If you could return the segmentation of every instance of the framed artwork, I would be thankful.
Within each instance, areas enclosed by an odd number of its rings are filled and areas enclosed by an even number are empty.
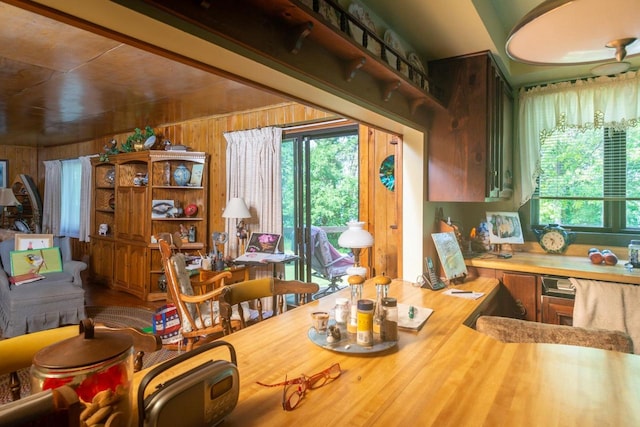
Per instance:
[[[58,272],[62,271],[62,261],[59,247],[41,248],[40,249],[19,251],[15,250],[10,252],[11,268],[11,274],[14,276],[30,273],[39,273]]]
[[[448,280],[453,281],[464,280],[467,274],[467,270],[463,256],[455,234],[452,230],[451,232],[432,233],[432,237],[443,269],[446,277]]]
[[[487,221],[489,230],[490,244],[523,244],[524,242],[523,234],[518,212],[486,212]]]
[[[1,160],[0,161],[0,187],[7,187],[8,185],[8,160],[4,159],[3,159]]]
[[[203,164],[194,164],[192,167],[191,176],[189,184],[189,186],[194,186],[198,187],[202,185],[202,178],[203,174],[204,166]]]
[[[175,203],[174,200],[152,200],[152,218],[167,218],[175,207]]]
[[[272,254],[276,252],[281,236],[280,234],[270,233],[261,233],[253,232],[250,237],[244,252],[253,252],[270,253]]]
[[[15,250],[27,250],[49,248],[53,247],[53,234],[15,234]]]

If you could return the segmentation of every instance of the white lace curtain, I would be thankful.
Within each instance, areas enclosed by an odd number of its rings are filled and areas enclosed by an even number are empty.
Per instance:
[[[613,77],[600,77],[540,86],[521,90],[519,98],[519,152],[520,190],[520,206],[527,202],[532,196],[536,186],[536,180],[540,173],[540,148],[544,139],[556,131],[568,128],[587,129],[610,127],[617,129],[625,129],[631,126],[637,126],[640,119],[640,74],[636,72],[629,72]]]
[[[43,202],[43,219],[42,230],[46,233],[57,235],[61,234],[60,232],[61,198],[60,200],[61,188],[61,174],[62,166],[59,160],[43,161],[45,168],[45,182]]]
[[[227,141],[226,160],[227,200],[236,197],[243,198],[253,217],[245,220],[251,231],[275,233],[282,233],[282,217],[281,162],[280,149],[282,137],[282,129],[274,127],[262,128],[242,131],[228,132],[224,134]],[[235,236],[236,219],[226,219],[226,230],[230,236]],[[237,253],[237,239],[229,238],[228,249],[232,253]]]

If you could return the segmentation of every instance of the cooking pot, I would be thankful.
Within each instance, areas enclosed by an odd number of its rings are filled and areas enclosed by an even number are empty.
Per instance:
[[[90,426],[98,424],[116,426],[129,426],[131,422],[131,383],[133,376],[133,339],[128,334],[94,330],[94,323],[92,319],[83,319],[79,326],[80,334],[42,349],[34,356],[31,371],[32,393],[67,385],[74,389],[84,407],[80,416],[80,426]]]

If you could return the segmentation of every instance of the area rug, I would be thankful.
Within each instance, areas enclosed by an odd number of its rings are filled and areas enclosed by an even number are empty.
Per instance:
[[[128,307],[112,306],[110,307],[86,307],[86,314],[88,318],[93,318],[96,323],[102,323],[108,326],[115,327],[134,327],[149,330],[152,326],[152,319],[153,311],[144,308],[134,307]],[[165,349],[154,352],[145,354],[143,360],[143,369],[147,368],[177,356],[181,352]],[[10,401],[9,382],[9,374],[0,376],[0,405]],[[29,369],[23,369],[18,372],[21,385],[21,396],[24,397],[30,394],[30,380]]]

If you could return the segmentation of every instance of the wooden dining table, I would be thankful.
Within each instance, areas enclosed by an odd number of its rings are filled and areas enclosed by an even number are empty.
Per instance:
[[[590,348],[553,344],[505,344],[483,335],[468,326],[493,303],[498,294],[499,284],[494,278],[476,278],[455,286],[456,290],[471,290],[484,294],[480,298],[472,299],[444,294],[446,290],[432,291],[401,280],[392,281],[388,295],[405,304],[434,310],[420,331],[400,331],[397,344],[386,351],[356,354],[326,349],[311,340],[308,335],[313,311],[333,309],[337,297],[348,296],[348,288],[222,338],[234,347],[237,354],[240,392],[237,405],[224,421],[223,426],[284,425],[310,426],[347,425],[491,426],[496,425],[532,426],[639,426],[640,420],[640,356]],[[307,391],[298,406],[291,412],[282,409],[282,387],[265,388],[256,382],[271,384],[321,371],[338,362],[342,371],[339,377],[319,388]],[[229,359],[229,351],[224,347],[205,352],[157,377],[157,382],[166,381],[183,371],[211,359]],[[363,297],[375,299],[375,285],[369,280],[364,285]],[[146,370],[135,374],[134,393]],[[153,391],[153,382],[146,390]],[[184,408],[196,411],[202,408]]]

